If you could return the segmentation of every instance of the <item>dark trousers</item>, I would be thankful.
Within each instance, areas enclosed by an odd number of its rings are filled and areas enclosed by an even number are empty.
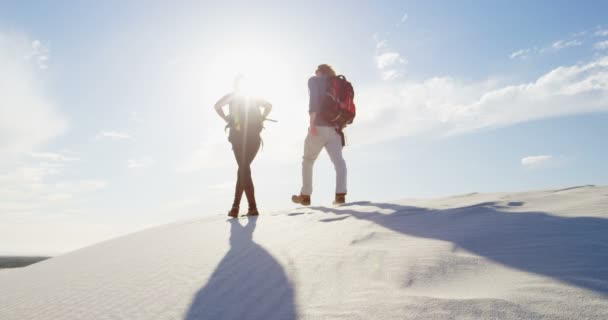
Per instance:
[[[257,206],[254,193],[254,187],[251,175],[251,164],[257,154],[260,147],[261,141],[259,134],[241,135],[236,134],[231,137],[231,141],[234,155],[238,165],[237,178],[233,207],[236,208],[240,207],[241,198],[244,192],[248,201],[249,209],[257,209]]]

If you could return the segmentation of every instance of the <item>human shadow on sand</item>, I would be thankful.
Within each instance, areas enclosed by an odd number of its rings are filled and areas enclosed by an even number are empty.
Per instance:
[[[296,319],[295,297],[293,287],[279,263],[263,248],[251,240],[257,221],[257,217],[249,217],[247,225],[242,226],[238,219],[231,219],[230,249],[215,270],[204,287],[196,295],[185,317],[186,320],[214,319]]]
[[[348,215],[358,219],[367,220],[399,233],[419,237],[437,239],[451,242],[458,247],[506,266],[552,278],[559,281],[594,291],[603,295],[608,295],[608,219],[591,217],[562,217],[543,212],[504,212],[505,207],[493,202],[482,203],[471,206],[441,210],[382,203],[360,202],[345,205],[340,208],[312,207],[313,209],[338,215]],[[372,212],[356,211],[355,205],[378,208]],[[520,206],[524,203],[512,203],[507,206]],[[386,208],[393,212],[387,214]]]

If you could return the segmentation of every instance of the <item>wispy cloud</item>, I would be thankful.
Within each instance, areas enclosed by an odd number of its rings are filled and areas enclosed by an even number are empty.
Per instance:
[[[114,131],[104,131],[99,133],[95,136],[96,140],[104,139],[119,140],[129,140],[133,137],[129,134],[124,132]]]
[[[383,49],[387,47],[388,45],[388,44],[387,40],[378,40],[376,43],[376,49]]]
[[[373,39],[375,42],[377,51],[382,50],[388,47],[388,40],[385,39],[380,37],[378,34],[373,34]]]
[[[608,49],[608,40],[604,40],[606,41],[601,41],[594,44],[594,49],[599,50],[604,50]]]
[[[399,21],[397,22],[396,27],[400,27],[402,25],[407,21],[409,17],[407,13],[404,13]]]
[[[608,29],[599,29],[601,30],[597,30],[595,33],[596,36],[604,37],[608,36]]]
[[[359,104],[368,106],[366,113],[358,116],[358,125],[351,130],[351,141],[371,142],[409,136],[431,131],[449,135],[469,132],[480,129],[502,127],[533,120],[559,116],[589,112],[608,111],[608,55],[586,63],[559,67],[540,76],[535,81],[509,85],[500,85],[495,81],[467,82],[448,77],[436,77],[420,82],[402,81],[371,88],[364,88],[359,95]],[[366,134],[374,131],[374,135]]]
[[[582,42],[581,41],[577,39],[572,39],[574,40],[559,40],[552,43],[551,48],[556,49],[554,50],[559,50],[567,48],[581,46]]]
[[[73,212],[76,208],[75,202],[83,201],[85,194],[77,180],[73,182],[65,181],[62,175],[68,165],[80,158],[69,152],[38,152],[34,151],[54,138],[64,133],[67,128],[68,122],[47,94],[41,76],[42,69],[48,68],[49,50],[40,40],[33,40],[25,35],[0,33],[0,200],[0,214],[3,218],[3,223],[9,222],[7,217],[13,216],[20,221],[28,216],[42,217],[52,212]]]
[[[551,155],[538,155],[534,156],[528,156],[521,159],[521,164],[525,167],[530,169],[534,169],[548,166],[549,165],[554,161],[554,157]]]
[[[40,40],[32,40],[31,43],[31,47],[30,51],[26,54],[24,56],[25,59],[34,61],[40,69],[47,69],[48,67],[49,55],[49,51],[48,47],[43,44]]]
[[[50,215],[59,213],[66,214],[83,211],[83,205],[91,194],[108,186],[108,182],[104,180],[92,179],[78,179],[70,180],[65,178],[66,164],[72,160],[59,157],[53,157],[45,153],[41,158],[36,155],[23,162],[13,164],[10,171],[0,171],[0,215],[6,223],[8,218],[19,222],[29,217],[36,217],[36,219],[44,219]]]
[[[25,36],[1,33],[0,34],[0,152],[27,152],[61,134],[67,129],[67,120],[58,112],[57,108],[45,92],[44,84],[40,79],[40,68],[38,59],[34,58],[33,47],[43,46],[35,41],[33,42]]]
[[[582,46],[586,43],[593,34],[592,30],[584,30],[579,32],[570,34],[562,39],[556,40],[549,44],[527,48],[522,49],[512,52],[509,56],[510,59],[524,59],[536,54],[545,54],[558,52],[566,49],[571,48]]]
[[[521,49],[510,54],[510,58],[512,59],[519,58],[525,58],[529,56],[533,49]]]

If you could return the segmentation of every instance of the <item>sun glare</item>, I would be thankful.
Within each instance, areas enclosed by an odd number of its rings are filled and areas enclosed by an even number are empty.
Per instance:
[[[240,86],[240,90],[249,94],[267,97],[273,97],[288,90],[285,81],[282,80],[288,72],[288,68],[280,51],[269,48],[234,48],[227,48],[224,53],[219,53],[211,62],[207,71],[209,76],[222,87],[232,89],[232,85],[237,76],[242,75],[243,79]]]
[[[291,108],[306,105],[306,74],[303,70],[303,66],[292,62],[303,60],[297,54],[274,43],[259,41],[228,41],[228,35],[223,40],[187,53],[178,65],[179,69],[175,71],[176,78],[173,82],[176,91],[175,95],[183,107],[172,111],[181,121],[180,128],[188,138],[183,140],[184,145],[191,145],[200,139],[202,129],[201,118],[218,125],[219,121],[212,107],[222,96],[234,90],[234,81],[238,75],[244,76],[239,88],[249,95],[265,99],[275,107],[271,117],[283,124],[290,120],[286,117],[282,117],[282,112],[290,112]],[[206,138],[210,141],[225,141],[224,130],[213,131],[205,131]]]

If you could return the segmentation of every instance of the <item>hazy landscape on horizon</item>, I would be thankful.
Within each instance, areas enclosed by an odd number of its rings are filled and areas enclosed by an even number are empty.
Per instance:
[[[215,3],[196,1],[110,1],[96,2],[60,1],[48,2],[0,1],[0,256],[59,254],[146,227],[227,212],[233,193],[236,165],[221,121],[214,112],[213,104],[231,89],[235,75],[243,73],[253,80],[255,91],[273,104],[272,122],[263,131],[264,146],[253,163],[253,175],[261,214],[294,208],[289,196],[299,192],[302,148],[307,128],[307,81],[319,63],[329,63],[354,84],[358,115],[346,132],[348,144],[344,150],[349,172],[348,201],[389,201],[407,198],[432,198],[460,194],[542,190],[584,185],[608,185],[607,159],[608,108],[608,2],[594,1],[418,1],[336,2],[308,1],[302,3],[227,1]],[[330,205],[334,194],[334,172],[326,153],[315,164],[314,206]]]

